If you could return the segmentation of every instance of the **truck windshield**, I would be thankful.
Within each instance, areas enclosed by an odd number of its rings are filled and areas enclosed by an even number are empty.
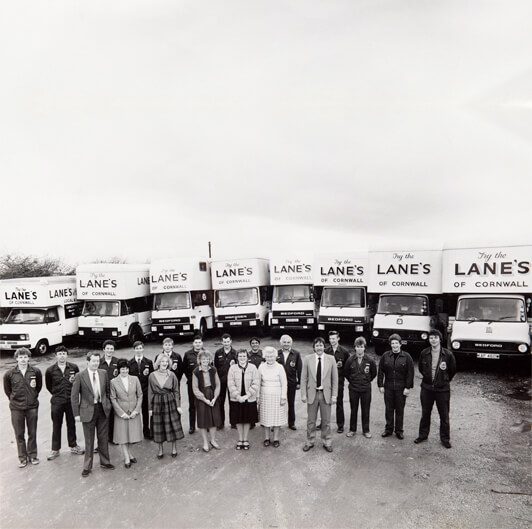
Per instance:
[[[4,323],[7,324],[37,324],[44,323],[46,310],[44,310],[29,308],[25,308],[21,309],[12,309],[8,315]]]
[[[378,314],[409,315],[419,315],[423,316],[428,315],[428,299],[424,296],[381,295],[379,300],[378,309]]]
[[[242,288],[244,289],[221,290],[216,292],[216,307],[220,308],[224,307],[250,305],[258,305],[259,301],[258,292],[257,288]]]
[[[119,302],[111,301],[85,301],[82,312],[82,316],[98,316],[102,317],[107,316],[119,316]]]
[[[364,307],[364,291],[360,288],[330,288],[324,287],[321,299],[321,307]]]
[[[525,305],[523,300],[511,298],[495,298],[467,298],[459,300],[457,311],[456,319],[463,321],[499,321],[522,322],[526,321]]]
[[[154,310],[169,310],[186,309],[190,308],[190,296],[188,292],[166,292],[168,293],[154,294]]]
[[[284,285],[282,286],[274,286],[273,293],[273,302],[277,303],[281,303],[285,302],[289,303],[298,302],[306,302],[313,301],[312,287],[309,285]]]

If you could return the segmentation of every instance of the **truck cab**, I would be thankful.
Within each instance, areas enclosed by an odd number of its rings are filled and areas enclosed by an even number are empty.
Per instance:
[[[279,329],[313,329],[316,324],[316,304],[314,296],[314,288],[312,284],[295,284],[291,285],[276,285],[273,287],[271,325],[272,330]]]

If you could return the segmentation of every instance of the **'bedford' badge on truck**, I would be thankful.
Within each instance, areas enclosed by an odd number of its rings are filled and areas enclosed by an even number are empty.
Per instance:
[[[403,320],[402,318],[398,318],[396,322],[398,325],[402,325],[403,324]]]
[[[484,332],[488,333],[492,333],[493,331],[491,327],[489,326],[487,326],[486,329],[486,331]]]

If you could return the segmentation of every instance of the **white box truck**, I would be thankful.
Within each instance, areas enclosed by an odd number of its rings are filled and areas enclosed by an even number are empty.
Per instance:
[[[316,291],[316,297],[320,298],[318,313],[318,330],[323,331],[344,329],[359,335],[366,334],[369,338],[373,316],[373,310],[368,306],[367,291],[367,282],[368,252],[353,252],[316,256],[313,268],[314,284]]]
[[[210,263],[205,260],[177,258],[153,262],[150,266],[150,289],[153,296],[152,324],[151,328],[152,334],[160,338],[175,335],[200,334],[204,336],[207,330],[213,328],[214,322],[213,295],[210,270]]]
[[[43,355],[52,347],[63,343],[66,337],[76,335],[78,331],[78,317],[81,311],[81,303],[77,301],[75,276],[44,277],[11,279],[0,281],[0,307],[9,309],[6,319],[0,327],[0,350],[12,350],[22,347],[30,348],[37,354]]]
[[[449,319],[449,346],[457,358],[469,357],[498,360],[504,357],[517,358],[530,358],[532,324],[531,311],[532,289],[532,245],[522,246],[465,248],[446,248],[443,252],[443,291],[457,297],[455,314]]]
[[[76,270],[76,277],[78,298],[84,301],[82,312],[79,318],[79,334],[84,340],[89,341],[101,342],[107,339],[118,341],[126,340],[131,344],[137,340],[143,340],[151,331],[151,320],[152,298],[150,294],[149,275],[149,264],[104,264],[86,264],[78,266]]]
[[[369,293],[379,294],[377,309],[373,322],[372,339],[376,352],[380,354],[389,347],[388,342],[390,335],[396,333],[400,335],[403,345],[408,352],[414,352],[428,346],[428,333],[433,327],[444,332],[447,323],[445,299],[442,295],[441,276],[442,250],[400,250],[396,251],[369,251]]]
[[[283,329],[304,329],[311,330],[315,328],[317,317],[317,309],[314,292],[312,266],[313,257],[306,255],[291,257],[275,257],[270,259],[270,279],[273,287],[272,302],[271,328],[274,333]]]
[[[268,325],[268,317],[271,306],[271,290],[269,284],[269,264],[267,259],[259,258],[246,258],[242,259],[216,260],[211,262],[211,268],[212,286],[214,290],[215,327],[220,330],[246,327],[256,329],[260,335]]]

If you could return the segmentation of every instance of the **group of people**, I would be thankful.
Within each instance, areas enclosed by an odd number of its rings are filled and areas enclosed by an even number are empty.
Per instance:
[[[146,438],[158,443],[157,458],[164,458],[164,442],[171,443],[171,457],[177,457],[177,441],[183,438],[180,384],[182,376],[186,376],[189,405],[189,434],[194,434],[197,426],[202,436],[204,452],[220,449],[216,436],[217,430],[224,428],[226,395],[229,401],[229,422],[238,432],[237,450],[250,450],[249,432],[257,423],[263,427],[263,446],[280,447],[280,428],[286,425],[296,431],[295,402],[296,392],[300,390],[301,401],[307,404],[307,433],[303,449],[305,453],[315,446],[316,432],[320,429],[323,448],[332,453],[331,416],[334,405],[336,411],[337,433],[343,433],[345,420],[343,396],[345,380],[348,385],[351,412],[347,437],[356,435],[360,406],[362,434],[370,439],[371,384],[376,377],[379,390],[384,396],[386,425],[381,437],[395,436],[403,440],[403,420],[405,403],[414,382],[414,364],[411,356],[401,349],[401,337],[395,333],[389,337],[390,350],[384,353],[378,364],[366,353],[366,340],[359,336],[354,343],[354,353],[340,345],[339,332],[330,331],[328,346],[320,336],[313,341],[313,353],[304,357],[292,347],[293,341],[287,334],[281,337],[279,350],[269,346],[261,349],[259,338],[250,339],[250,351],[233,349],[231,335],[223,334],[221,347],[212,354],[204,348],[202,336],[194,336],[191,348],[182,357],[174,351],[172,338],[164,338],[161,351],[153,362],[144,356],[144,344],[139,341],[134,343],[134,356],[129,360],[114,357],[115,344],[111,339],[103,343],[103,357],[97,351],[87,354],[87,368],[80,371],[77,365],[68,361],[68,350],[61,345],[55,350],[56,362],[45,371],[46,387],[51,394],[52,444],[48,459],[53,460],[60,455],[62,422],[66,418],[68,443],[72,454],[84,455],[82,476],[88,476],[92,470],[94,453],[98,452],[102,469],[114,469],[109,456],[109,442],[120,445],[126,469],[137,462],[131,447]],[[36,432],[40,391],[42,387],[42,372],[28,362],[32,352],[25,348],[15,350],[16,366],[4,374],[4,389],[8,398],[18,451],[19,467],[38,464]],[[419,370],[422,376],[421,393],[422,416],[415,444],[425,441],[429,436],[432,407],[436,403],[440,418],[440,438],[443,445],[450,449],[449,413],[450,383],[456,371],[454,355],[442,346],[442,335],[437,329],[429,332],[429,346],[419,356]],[[77,443],[75,421],[82,423],[85,440],[85,451]],[[321,424],[317,425],[319,411]]]

